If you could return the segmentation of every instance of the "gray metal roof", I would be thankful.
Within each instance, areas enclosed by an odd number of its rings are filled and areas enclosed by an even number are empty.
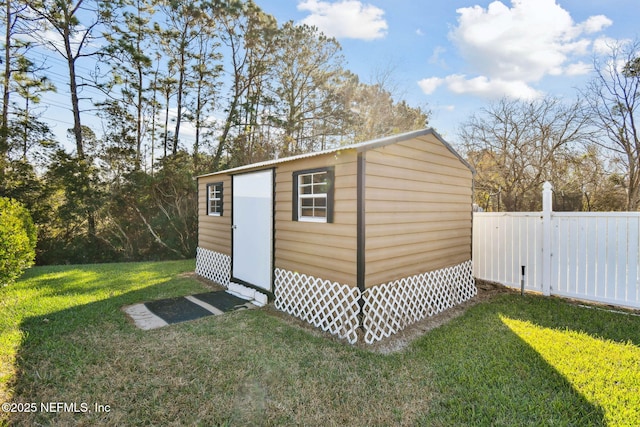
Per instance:
[[[449,144],[436,132],[431,128],[427,128],[372,140],[333,148],[321,151],[303,154],[260,162],[197,176],[199,178],[222,174],[234,174],[249,170],[267,168],[286,162],[314,157],[334,153],[345,150],[355,150],[359,152],[381,147],[403,141],[430,134],[434,136],[464,164],[475,174],[473,167],[457,153],[455,149]]]

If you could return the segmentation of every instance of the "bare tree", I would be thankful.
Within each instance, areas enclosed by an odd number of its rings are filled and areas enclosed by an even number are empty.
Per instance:
[[[640,40],[632,42],[617,42],[609,46],[609,53],[606,57],[594,59],[595,78],[590,82],[584,92],[592,117],[592,124],[601,131],[594,142],[610,151],[624,168],[625,182],[627,197],[626,210],[634,211],[640,209],[640,135],[638,111],[640,107]]]
[[[584,142],[588,135],[586,124],[587,120],[582,112],[580,101],[566,105],[556,98],[545,98],[535,101],[511,100],[503,99],[483,109],[461,126],[460,136],[469,159],[478,172],[476,179],[476,201],[486,209],[517,211],[534,209],[539,200],[538,191],[543,181],[554,178],[554,173],[566,159],[577,142]],[[488,203],[493,198],[495,202]]]

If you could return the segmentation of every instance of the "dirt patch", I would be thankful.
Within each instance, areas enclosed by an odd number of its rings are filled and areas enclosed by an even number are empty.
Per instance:
[[[436,315],[428,317],[409,326],[403,330],[391,336],[373,344],[365,344],[363,335],[359,330],[356,347],[383,354],[388,354],[401,351],[416,339],[430,331],[462,315],[470,307],[493,298],[497,295],[516,292],[496,283],[476,280],[478,294],[466,302],[446,310]],[[275,309],[272,303],[265,307],[268,313],[281,319],[291,325],[305,329],[315,336],[322,336],[335,341],[346,342],[336,337],[286,313]]]
[[[354,346],[370,351],[383,354],[388,354],[401,351],[412,342],[430,331],[462,315],[469,308],[477,304],[491,299],[498,295],[508,293],[516,293],[517,291],[495,283],[476,279],[477,295],[466,302],[448,309],[436,315],[421,320],[407,327],[403,330],[373,344],[365,344],[364,339],[364,334],[358,329],[358,341]],[[271,315],[279,318],[287,324],[304,329],[315,336],[321,336],[327,339],[344,343],[345,341],[285,312],[278,310],[271,303],[261,308]],[[180,277],[191,278],[197,280],[212,290],[225,290],[225,288],[215,282],[198,275],[194,272],[187,272],[180,275]]]
[[[476,280],[476,285],[478,292],[476,296],[465,302],[435,315],[421,320],[407,327],[401,331],[387,338],[385,338],[373,344],[367,344],[363,342],[358,342],[357,346],[361,348],[383,354],[388,354],[401,351],[405,348],[412,342],[432,330],[447,323],[465,313],[467,309],[479,303],[487,301],[493,298],[497,295],[508,293],[513,293],[514,291],[501,285],[486,281]]]

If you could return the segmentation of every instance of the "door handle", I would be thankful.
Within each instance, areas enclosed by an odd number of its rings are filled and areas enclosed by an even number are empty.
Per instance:
[[[237,229],[237,225],[233,225],[230,227],[234,230]]]

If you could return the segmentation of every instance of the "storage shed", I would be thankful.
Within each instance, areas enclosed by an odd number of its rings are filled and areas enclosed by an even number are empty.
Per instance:
[[[362,329],[365,342],[371,343],[397,332],[410,324],[467,300],[476,294],[471,265],[473,170],[433,129],[425,129],[328,150],[258,163],[204,175],[198,177],[199,219],[196,273],[229,288],[236,289],[236,283],[274,298],[276,307],[353,343],[357,341]]]

